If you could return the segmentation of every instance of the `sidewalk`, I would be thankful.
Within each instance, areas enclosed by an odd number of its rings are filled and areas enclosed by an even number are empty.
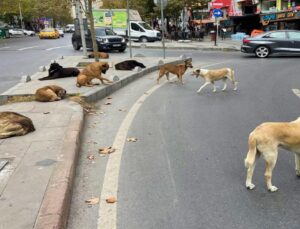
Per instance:
[[[80,105],[67,99],[61,101],[49,103],[31,102],[26,102],[2,105],[0,107],[0,111],[12,111],[20,113],[32,119],[37,130],[24,136],[5,139],[0,139],[0,229],[22,229],[33,228],[37,229],[58,228],[65,228],[69,211],[69,207],[80,141],[80,135],[84,122],[84,113]],[[0,96],[0,104],[5,102],[10,96],[23,95],[33,95],[38,87],[55,83],[65,88],[68,93],[78,93],[90,102],[94,102],[105,97],[134,80],[158,69],[159,59],[153,61],[153,58],[141,57],[135,59],[145,64],[148,68],[131,71],[116,71],[111,67],[105,76],[116,81],[110,86],[98,85],[91,88],[86,87],[76,88],[76,78],[66,78],[48,81],[40,81],[37,79],[47,75],[47,71],[38,72],[29,78],[24,77],[21,82]],[[93,62],[93,59],[88,59],[78,56],[70,56],[56,61],[66,67],[76,66],[80,62]],[[180,58],[167,58],[164,63],[180,63],[185,57]],[[107,60],[111,66],[125,59],[116,58]],[[1,163],[7,164],[2,168]]]
[[[242,41],[231,40],[230,38],[226,38],[225,40],[218,39],[217,41],[217,45],[215,47],[215,43],[214,41],[210,41],[210,38],[206,37],[202,41],[190,40],[183,40],[175,41],[167,40],[165,41],[165,45],[166,49],[184,49],[193,50],[197,50],[224,51],[240,51],[240,46],[241,48]],[[157,41],[155,42],[142,43],[138,42],[132,42],[132,47],[137,48],[162,48],[162,43],[161,41]]]

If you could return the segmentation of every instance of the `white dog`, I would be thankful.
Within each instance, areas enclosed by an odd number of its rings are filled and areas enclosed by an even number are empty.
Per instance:
[[[201,86],[197,92],[198,93],[200,93],[203,88],[208,85],[211,84],[213,85],[213,92],[216,92],[216,86],[214,85],[214,81],[223,80],[224,84],[222,91],[226,90],[227,86],[226,79],[227,81],[227,78],[231,81],[234,86],[234,90],[237,90],[237,86],[238,82],[236,81],[235,80],[234,74],[234,70],[233,70],[229,68],[224,68],[220,69],[211,70],[205,69],[195,69],[192,74],[192,75],[196,75],[197,79],[200,76],[204,78],[206,82]]]

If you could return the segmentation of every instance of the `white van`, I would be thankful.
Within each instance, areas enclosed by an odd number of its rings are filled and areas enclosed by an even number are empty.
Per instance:
[[[161,34],[159,31],[152,29],[150,25],[149,25],[143,21],[130,21],[130,30],[131,40],[135,41],[139,41],[144,42],[161,40]]]

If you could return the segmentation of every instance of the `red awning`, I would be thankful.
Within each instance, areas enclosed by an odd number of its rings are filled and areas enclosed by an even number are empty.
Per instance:
[[[210,3],[211,5],[211,9],[218,9],[226,7],[229,7],[231,4],[231,0],[215,0]]]

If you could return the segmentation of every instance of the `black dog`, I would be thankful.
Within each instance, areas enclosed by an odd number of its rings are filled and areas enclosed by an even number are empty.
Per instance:
[[[69,77],[74,77],[79,75],[80,71],[76,68],[68,67],[70,68],[64,68],[60,65],[57,63],[52,63],[48,71],[49,75],[45,77],[38,79],[41,80],[50,80],[58,78]]]
[[[146,68],[147,67],[143,64],[135,60],[126,60],[128,61],[124,61],[119,63],[115,65],[115,69],[118,70],[131,70],[138,66],[142,68]]]

